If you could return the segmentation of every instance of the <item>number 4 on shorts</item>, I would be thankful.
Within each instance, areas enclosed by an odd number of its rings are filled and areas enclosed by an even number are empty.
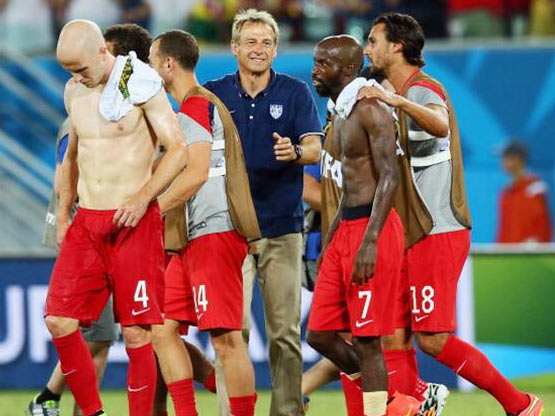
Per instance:
[[[146,281],[144,280],[138,280],[134,296],[134,301],[137,302],[142,302],[142,304],[143,308],[147,308],[148,304],[149,297],[147,296],[146,285]]]

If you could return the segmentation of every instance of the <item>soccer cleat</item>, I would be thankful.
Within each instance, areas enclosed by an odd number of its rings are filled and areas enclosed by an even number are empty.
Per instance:
[[[427,383],[427,388],[423,395],[424,399],[420,406],[419,412],[421,416],[439,416],[443,413],[449,392],[449,391],[445,385],[432,383]]]
[[[51,400],[46,401],[42,403],[36,403],[37,394],[34,399],[30,401],[25,411],[26,416],[60,416],[59,401]]]
[[[530,404],[522,411],[515,416],[541,416],[544,412],[544,405],[542,401],[536,396],[531,394],[526,394],[530,399]]]
[[[419,416],[419,412],[420,402],[416,399],[410,396],[403,395],[397,392],[396,391],[391,398],[387,406],[386,416]]]

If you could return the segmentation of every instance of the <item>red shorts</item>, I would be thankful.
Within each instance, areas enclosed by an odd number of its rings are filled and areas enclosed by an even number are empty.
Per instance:
[[[325,252],[319,271],[310,313],[308,328],[313,331],[349,331],[355,336],[379,336],[392,334],[395,328],[394,311],[391,300],[398,289],[402,257],[404,248],[404,230],[400,219],[396,211],[392,209],[378,238],[376,268],[374,275],[364,286],[351,284],[351,275],[358,250],[369,221],[368,217],[352,220],[342,220]]]
[[[164,253],[162,221],[157,203],[151,203],[145,214],[136,227],[127,227],[119,228],[111,222],[116,210],[92,210],[80,207],[66,235],[52,273],[46,303],[45,315],[68,317],[78,319],[83,327],[98,319],[111,292],[113,292],[115,319],[123,325],[148,324],[163,323],[159,301],[163,294]]]
[[[245,239],[235,231],[209,234],[198,237],[189,242],[182,252],[173,256],[165,273],[165,301],[164,308],[165,318],[197,326],[202,330],[219,329],[242,330],[243,306],[243,285],[242,266],[247,254],[248,247]]]
[[[406,251],[403,263],[401,287],[397,299],[397,313],[396,328],[410,328],[415,332],[454,332],[456,328],[456,306],[457,284],[470,248],[470,231],[465,229],[458,231],[429,235],[424,238]]]

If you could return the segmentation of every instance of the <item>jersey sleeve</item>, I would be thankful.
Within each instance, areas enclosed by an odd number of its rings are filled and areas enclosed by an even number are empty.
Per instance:
[[[179,110],[178,115],[178,120],[185,137],[186,144],[190,145],[197,142],[208,142],[213,143],[213,135],[214,105],[204,97],[197,96],[193,96],[184,101]]]
[[[293,142],[298,143],[306,136],[311,135],[316,135],[323,136],[321,129],[322,124],[321,124],[315,102],[306,84],[303,81],[299,86],[299,90],[297,94],[295,105],[295,116],[293,130],[290,137]]]
[[[436,105],[448,108],[445,95],[441,88],[436,85],[429,82],[424,81],[420,81],[413,84],[409,89],[407,93],[407,98],[413,102],[424,106],[429,105]]]

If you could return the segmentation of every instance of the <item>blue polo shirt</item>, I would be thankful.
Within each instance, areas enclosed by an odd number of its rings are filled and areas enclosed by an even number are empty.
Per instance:
[[[289,233],[301,232],[303,223],[302,194],[303,182],[303,166],[294,162],[280,162],[275,159],[273,131],[284,137],[289,137],[294,144],[299,144],[303,137],[310,135],[321,135],[320,123],[316,105],[307,85],[299,80],[281,73],[275,73],[272,69],[270,82],[266,89],[253,98],[248,95],[241,86],[238,72],[207,83],[205,87],[217,95],[227,107],[231,113],[238,129],[246,162],[252,195],[261,231],[263,237],[275,237]]]

